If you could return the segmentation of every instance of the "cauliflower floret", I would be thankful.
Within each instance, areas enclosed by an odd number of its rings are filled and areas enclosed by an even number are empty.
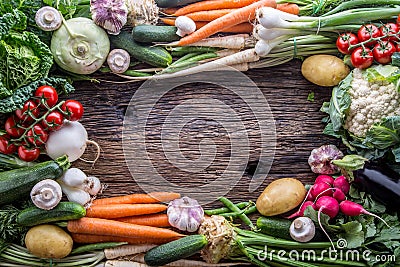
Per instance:
[[[371,83],[364,79],[362,75],[362,71],[356,68],[353,72],[353,78],[349,92],[352,101],[350,107],[344,126],[348,131],[359,137],[365,137],[366,132],[372,127],[374,123],[378,123],[385,117],[396,115],[400,115],[400,98],[398,93],[394,84],[386,81],[378,81]]]

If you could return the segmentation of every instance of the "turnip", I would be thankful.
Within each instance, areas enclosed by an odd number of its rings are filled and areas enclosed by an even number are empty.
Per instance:
[[[318,183],[323,182],[327,183],[331,185],[333,185],[335,179],[331,176],[327,175],[318,175],[314,183]]]
[[[314,199],[316,199],[321,196],[331,196],[332,194],[331,185],[327,183],[323,182],[319,182],[314,184],[311,190],[312,190],[311,193]]]
[[[344,176],[339,176],[334,180],[333,185],[334,187],[340,189],[345,195],[348,194],[348,193],[350,189],[350,185],[346,177]]]
[[[88,135],[86,130],[82,124],[77,121],[66,121],[63,125],[59,130],[51,132],[46,143],[46,152],[51,159],[55,159],[61,156],[66,155],[68,156],[70,162],[80,159],[83,154],[84,153],[88,143],[97,146],[97,154],[94,160],[92,161],[83,160],[87,162],[95,163],[99,157],[100,153],[100,149],[99,145],[95,142],[88,139]]]
[[[359,204],[348,200],[345,200],[341,202],[339,206],[342,213],[347,216],[358,216],[362,214],[369,215],[377,218],[381,220],[384,224],[390,228],[390,226],[386,223],[387,222],[377,215],[367,211]]]
[[[333,188],[334,191],[332,195],[338,202],[341,202],[345,200],[346,199],[346,195],[338,188]]]

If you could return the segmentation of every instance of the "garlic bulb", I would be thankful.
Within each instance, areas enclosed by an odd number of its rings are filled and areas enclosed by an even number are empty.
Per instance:
[[[182,198],[171,201],[168,206],[167,212],[169,223],[174,227],[180,230],[190,232],[194,232],[198,229],[204,218],[204,211],[198,201],[187,197],[182,197]]]
[[[312,172],[320,174],[334,174],[339,172],[341,170],[336,166],[331,161],[343,158],[343,153],[334,145],[324,145],[320,147],[312,150],[308,160],[308,162],[311,168]]]
[[[95,23],[100,26],[107,30],[109,34],[115,35],[119,34],[121,29],[127,22],[127,18],[128,10],[125,4],[124,0],[90,0],[90,10],[92,14],[92,18]]]

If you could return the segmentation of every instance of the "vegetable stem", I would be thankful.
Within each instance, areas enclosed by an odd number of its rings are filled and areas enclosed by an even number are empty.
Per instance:
[[[255,229],[255,227],[249,218],[234,204],[228,199],[224,197],[220,197],[219,200],[220,201],[228,208],[233,212],[238,214],[238,216],[243,222],[244,223],[252,229]]]

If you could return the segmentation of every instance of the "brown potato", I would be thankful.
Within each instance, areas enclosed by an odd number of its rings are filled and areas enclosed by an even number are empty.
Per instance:
[[[272,216],[284,213],[293,209],[299,205],[303,201],[305,197],[307,192],[303,184],[299,180],[292,178],[281,178],[283,179],[278,179],[270,183],[264,190],[257,200],[256,203],[257,210],[264,216]]]
[[[301,70],[303,76],[309,81],[315,84],[322,86],[334,86],[338,85],[340,81],[348,75],[350,71],[349,67],[339,58],[331,55],[314,55],[305,59],[302,65]]]
[[[72,251],[73,241],[70,235],[61,228],[57,226],[53,225],[44,224],[33,227],[27,232],[25,239],[25,243],[28,250],[34,255],[40,258],[49,258],[58,259],[66,257]]]

